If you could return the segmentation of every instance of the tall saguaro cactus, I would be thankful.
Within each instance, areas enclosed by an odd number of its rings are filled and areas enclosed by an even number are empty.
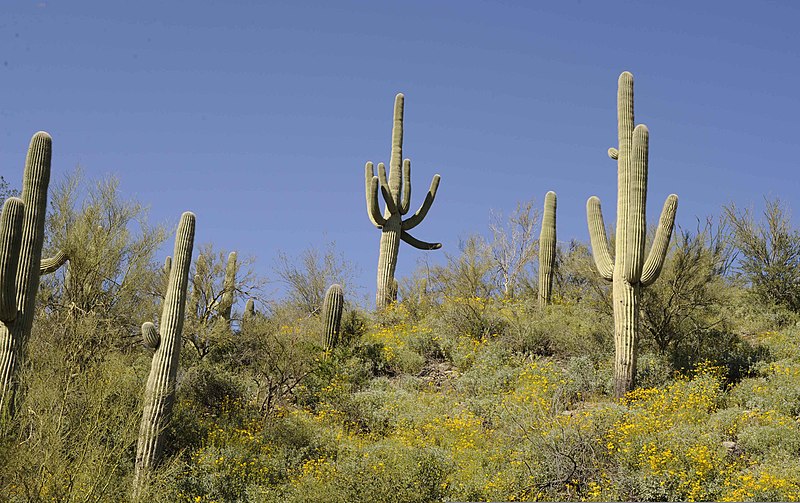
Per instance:
[[[541,229],[539,241],[539,290],[538,297],[540,308],[548,305],[551,301],[553,277],[553,272],[555,264],[556,246],[556,207],[557,199],[555,191],[548,191],[545,197],[544,209]]]
[[[343,307],[343,290],[341,285],[333,284],[328,289],[325,295],[322,312],[323,319],[325,326],[325,350],[329,351],[333,350],[338,342],[339,337]]]
[[[423,250],[432,250],[441,248],[441,243],[426,243],[415,238],[407,232],[421,223],[427,214],[434,200],[440,180],[438,173],[434,176],[424,201],[415,214],[403,221],[402,217],[408,213],[410,207],[411,187],[410,181],[411,161],[402,157],[404,96],[401,92],[395,97],[392,137],[392,144],[388,178],[384,163],[379,163],[376,177],[373,162],[367,162],[365,168],[365,181],[367,212],[372,223],[382,231],[378,266],[376,304],[378,309],[383,309],[393,301],[392,287],[397,261],[400,239],[414,247]],[[379,186],[385,202],[385,210],[382,214],[379,207],[378,192]]]
[[[184,321],[188,281],[195,231],[195,214],[186,211],[182,216],[176,235],[173,259],[158,332],[150,321],[143,324],[142,333],[145,344],[155,350],[150,373],[145,391],[143,413],[137,445],[134,481],[134,499],[138,498],[148,473],[158,462],[163,449],[163,439],[162,432],[169,420],[174,402],[176,377],[181,346],[181,335]]]
[[[25,351],[33,323],[36,294],[39,286],[40,275],[53,272],[67,260],[66,254],[62,252],[51,258],[42,260],[41,256],[44,240],[44,232],[52,152],[52,139],[46,132],[38,132],[32,137],[26,159],[21,198],[9,198],[3,206],[0,228],[0,383],[0,414],[13,413],[13,398],[16,387],[16,374]]]
[[[645,125],[634,125],[633,75],[624,71],[619,77],[618,90],[618,125],[619,147],[609,149],[609,156],[618,162],[618,191],[615,251],[613,258],[609,247],[599,198],[592,196],[587,202],[587,216],[594,260],[599,272],[604,279],[613,282],[614,337],[615,343],[614,395],[619,398],[633,388],[635,381],[641,289],[653,283],[658,277],[663,265],[673,228],[678,199],[675,194],[669,195],[664,204],[652,246],[645,260],[645,245],[647,230],[645,209],[647,187],[649,132]]]

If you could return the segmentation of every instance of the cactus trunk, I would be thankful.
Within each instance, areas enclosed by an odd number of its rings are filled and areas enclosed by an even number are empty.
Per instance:
[[[326,293],[324,301],[322,314],[325,325],[325,351],[330,352],[336,347],[339,338],[343,305],[343,290],[341,286],[337,284],[333,284],[329,288]]]
[[[48,133],[38,132],[32,138],[27,155],[23,181],[21,234],[14,286],[15,307],[13,315],[0,321],[0,412],[4,415],[13,414],[13,404],[15,391],[17,386],[16,375],[32,329],[36,296],[39,285],[40,265],[43,243],[52,150],[52,141]]]
[[[556,243],[556,193],[550,190],[545,197],[544,211],[543,216],[539,242],[539,287],[538,298],[540,307],[544,307],[550,303],[552,294],[553,272],[555,267]]]
[[[639,284],[632,285],[619,276],[613,282],[614,339],[615,343],[614,388],[614,397],[621,397],[635,386],[635,376],[638,341],[639,310],[640,288]]]
[[[175,396],[175,387],[181,343],[181,336],[184,320],[189,272],[190,268],[195,228],[195,215],[187,211],[182,215],[176,236],[173,262],[159,326],[160,336],[153,334],[152,324],[145,323],[142,329],[146,344],[157,344],[152,362],[151,370],[145,391],[143,413],[137,447],[134,480],[134,499],[137,499],[150,471],[159,461],[163,448],[163,431],[169,420],[171,414]]]
[[[377,279],[377,283],[376,304],[378,309],[384,309],[394,301],[393,290],[394,276],[396,268],[400,241],[400,215],[396,215],[391,217],[383,227],[381,235]]]

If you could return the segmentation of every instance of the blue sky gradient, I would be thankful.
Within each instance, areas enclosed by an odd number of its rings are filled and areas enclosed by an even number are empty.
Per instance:
[[[800,2],[581,1],[545,2],[407,2],[115,1],[7,0],[0,11],[0,174],[18,188],[26,146],[33,132],[46,129],[54,138],[53,176],[57,180],[80,164],[89,180],[114,174],[121,179],[121,191],[151,206],[151,221],[175,223],[184,209],[198,214],[197,241],[257,257],[257,271],[269,276],[278,250],[291,254],[332,241],[359,269],[360,296],[373,299],[379,232],[369,223],[364,205],[363,162],[389,160],[392,102],[397,91],[406,94],[405,156],[412,158],[412,207],[418,207],[434,173],[443,177],[435,205],[413,235],[425,241],[442,241],[446,253],[458,253],[459,240],[473,232],[486,233],[490,208],[509,213],[517,202],[534,198],[538,207],[548,189],[558,192],[558,239],[588,241],[584,203],[591,194],[602,198],[609,223],[614,220],[616,165],[605,153],[616,141],[616,82],[620,71],[630,70],[636,78],[636,121],[651,128],[648,221],[654,224],[667,194],[679,194],[678,224],[694,228],[695,218],[718,213],[725,203],[761,208],[764,195],[779,196],[797,210],[800,98]],[[409,275],[424,252],[434,264],[444,262],[443,251],[421,252],[402,244],[398,276]]]

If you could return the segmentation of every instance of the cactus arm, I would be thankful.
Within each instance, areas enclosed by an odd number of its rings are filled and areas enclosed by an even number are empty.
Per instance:
[[[401,240],[412,246],[421,250],[433,250],[438,249],[442,247],[442,243],[430,243],[419,240],[410,235],[409,233],[403,230],[400,236]]]
[[[643,286],[647,286],[651,284],[659,277],[669,245],[674,226],[674,221],[677,208],[678,198],[676,194],[671,194],[666,200],[662,210],[652,247],[643,268],[640,281]]]
[[[411,188],[410,177],[411,163],[410,159],[406,159],[403,161],[402,184],[402,202],[401,200],[399,211],[401,215],[407,214],[410,208]]]
[[[395,198],[391,195],[392,191],[388,182],[384,163],[379,163],[377,172],[380,185],[380,188],[385,200],[388,212],[387,219],[388,216],[397,212],[397,208]]]
[[[0,321],[10,323],[17,317],[17,309],[15,283],[21,245],[24,210],[24,202],[15,196],[7,199],[3,205],[2,212],[0,216]]]
[[[644,261],[645,242],[647,234],[646,209],[648,154],[649,131],[645,125],[637,125],[634,130],[631,150],[629,156],[627,178],[627,217],[625,237],[626,241],[625,251],[626,255],[623,265],[623,276],[629,283],[634,284],[640,281]]]
[[[608,155],[611,159],[616,160],[618,160],[619,155],[619,151],[615,148],[614,149],[613,147],[608,149]]]
[[[59,250],[54,256],[46,258],[41,259],[40,264],[40,275],[50,274],[58,270],[63,264],[67,262],[68,258],[67,254],[63,250]]]
[[[157,331],[154,324],[151,322],[144,322],[141,328],[143,342],[145,346],[151,349],[157,349],[160,343],[160,336]]]
[[[378,228],[382,228],[386,224],[386,220],[381,213],[378,202],[378,179],[374,173],[373,165],[371,162],[367,162],[365,168],[365,176],[367,212],[371,222]]]
[[[403,221],[402,226],[403,230],[410,230],[412,229],[421,223],[427,214],[433,203],[437,192],[440,181],[440,175],[436,174],[433,178],[428,192],[423,203],[416,213],[404,221]]]
[[[614,266],[607,240],[605,226],[599,198],[592,196],[587,202],[587,221],[588,221],[592,253],[595,263],[600,274],[603,278],[609,281],[613,280],[613,272]]]
[[[164,265],[162,271],[168,278],[170,273],[172,265],[172,260],[171,256],[167,255],[165,259]]]

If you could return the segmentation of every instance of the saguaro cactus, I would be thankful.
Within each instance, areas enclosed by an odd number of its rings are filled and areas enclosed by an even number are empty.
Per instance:
[[[539,291],[538,296],[540,308],[549,304],[551,300],[553,277],[553,272],[555,264],[556,246],[556,206],[557,200],[555,191],[548,191],[545,197],[544,209],[541,229],[539,241]]]
[[[641,288],[653,283],[659,277],[672,233],[678,198],[675,194],[669,195],[664,204],[651,250],[645,260],[646,222],[646,204],[649,134],[646,125],[634,125],[633,75],[625,71],[619,77],[618,92],[618,123],[619,149],[609,148],[609,156],[618,162],[618,191],[615,251],[613,258],[608,244],[599,198],[592,196],[587,202],[587,216],[594,260],[599,272],[603,278],[613,282],[614,335],[615,347],[614,394],[619,398],[634,387],[635,380]]]
[[[52,139],[46,132],[38,132],[32,137],[26,159],[21,198],[10,198],[3,204],[0,243],[0,381],[0,414],[13,413],[13,398],[16,387],[16,374],[27,345],[33,322],[36,295],[38,288],[40,275],[54,271],[66,261],[66,254],[60,252],[54,257],[42,260],[42,253],[52,150]]]
[[[234,294],[236,286],[235,279],[237,264],[237,253],[234,251],[229,253],[226,266],[226,272],[223,284],[223,292],[220,301],[219,312],[222,319],[226,320],[228,324],[230,324],[232,307],[234,302]]]
[[[325,326],[325,350],[330,351],[335,348],[339,337],[343,305],[343,290],[341,286],[337,284],[333,284],[328,289],[325,295],[322,313]]]
[[[440,180],[438,173],[434,176],[424,201],[418,211],[404,221],[401,217],[409,212],[411,191],[410,176],[411,160],[402,158],[404,95],[400,93],[395,97],[392,137],[392,145],[388,179],[384,163],[379,163],[377,177],[372,162],[367,162],[365,168],[366,202],[368,215],[372,223],[382,231],[378,266],[376,302],[378,309],[383,309],[393,301],[392,284],[396,267],[400,239],[420,250],[432,250],[441,248],[441,243],[426,243],[415,238],[407,232],[423,221],[433,202]],[[385,210],[382,215],[379,208],[378,191],[379,186],[385,202]]]
[[[149,471],[158,463],[163,447],[162,431],[168,422],[171,414],[175,395],[175,386],[181,343],[181,335],[184,321],[188,281],[195,231],[195,214],[186,211],[182,216],[176,235],[173,260],[158,333],[151,322],[143,323],[142,332],[144,343],[155,350],[144,396],[144,407],[137,447],[134,480],[134,498],[137,498]]]

